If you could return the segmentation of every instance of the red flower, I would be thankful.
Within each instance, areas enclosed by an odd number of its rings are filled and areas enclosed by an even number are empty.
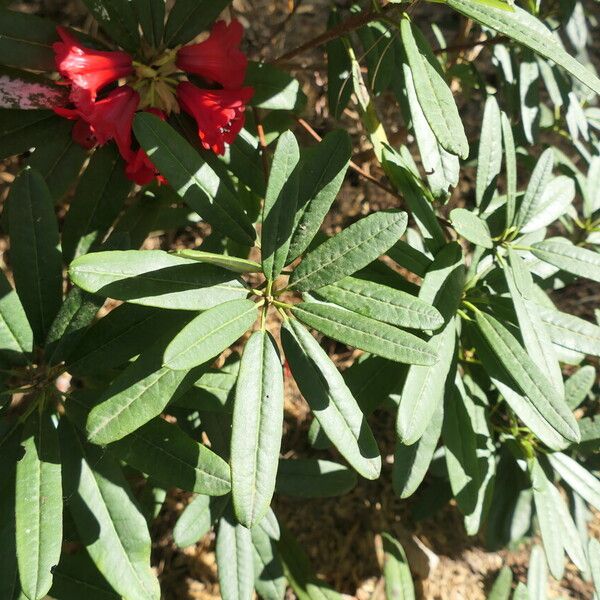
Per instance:
[[[167,184],[167,179],[160,175],[150,160],[146,152],[140,147],[133,155],[126,166],[125,171],[126,176],[137,184],[142,186],[151,183],[155,177],[160,184]],[[145,112],[149,112],[157,116],[164,121],[166,117],[164,113],[160,110],[155,108],[150,108]]]
[[[233,90],[207,90],[201,89],[188,82],[181,82],[177,89],[177,95],[180,106],[196,120],[198,127],[198,133],[202,144],[205,149],[209,149],[218,154],[223,154],[225,149],[224,143],[232,143],[244,124],[244,115],[245,105],[252,97],[253,89],[249,87]]]
[[[89,123],[81,119],[79,119],[75,124],[72,130],[72,136],[73,140],[85,149],[90,149],[97,145],[97,141]]]
[[[84,106],[95,100],[98,91],[108,84],[122,77],[126,77],[133,72],[132,59],[128,54],[122,51],[103,51],[87,48],[79,43],[79,41],[64,28],[59,26],[57,31],[62,41],[53,43],[56,66],[60,74],[72,83],[71,100],[78,106]]]
[[[215,22],[209,37],[203,42],[182,47],[177,54],[176,65],[184,71],[199,75],[212,82],[217,82],[227,89],[240,88],[243,83],[247,66],[247,57],[238,49],[243,35],[243,26],[236,20],[232,20],[228,25],[223,21]]]

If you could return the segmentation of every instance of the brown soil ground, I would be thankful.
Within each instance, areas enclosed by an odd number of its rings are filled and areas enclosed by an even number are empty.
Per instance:
[[[416,522],[411,512],[420,502],[423,493],[417,492],[411,499],[400,501],[391,489],[391,463],[393,455],[393,422],[389,413],[379,412],[373,416],[372,424],[384,457],[382,477],[376,482],[363,481],[348,495],[336,499],[298,501],[277,497],[275,508],[278,517],[299,538],[319,576],[350,598],[379,600],[384,598],[379,533],[385,531],[395,534],[405,547],[417,587],[418,597],[429,600],[478,600],[484,598],[500,568],[505,564],[512,568],[515,580],[526,581],[530,543],[510,551],[486,552],[481,537],[467,537],[459,511],[451,503],[429,519]],[[174,546],[171,533],[174,523],[191,497],[186,493],[170,492],[153,528],[154,549],[153,560],[160,576],[166,600],[210,600],[220,598],[214,553],[214,536],[210,533],[194,547],[182,550]],[[233,11],[246,25],[246,47],[251,58],[270,60],[303,43],[324,30],[331,1],[325,0],[234,0]],[[304,117],[318,131],[323,132],[337,126],[328,118],[325,95],[325,64],[322,51],[308,51],[297,58],[294,73],[302,82],[309,100]],[[372,184],[350,175],[326,224],[333,231],[345,222],[375,209],[396,205],[396,200]],[[284,450],[286,456],[316,456],[338,458],[333,451],[316,453],[308,446],[307,435],[311,417],[306,404],[295,388],[287,387]],[[35,0],[11,3],[12,8],[29,12],[38,12],[89,31],[95,31],[95,23],[89,18],[79,0]],[[565,310],[589,318],[600,304],[600,286],[581,283],[563,290],[557,299]],[[348,109],[341,122],[353,136],[356,163],[377,177],[381,175],[373,163],[370,147],[353,111]],[[592,599],[591,588],[570,565],[562,582],[549,583],[549,598]],[[147,241],[147,247],[167,247],[171,244],[198,244],[202,231],[185,231],[177,238],[160,236]],[[392,140],[402,140],[407,134],[395,126],[394,111],[384,98],[379,98],[378,108]],[[472,192],[474,175],[467,170],[449,206],[462,205]],[[11,182],[18,166],[15,160],[0,165],[0,189]],[[333,345],[330,353],[342,369],[348,364],[348,354],[337,355]],[[600,539],[600,515],[596,515],[591,525],[593,535]],[[478,107],[462,99],[461,112],[468,115]],[[448,14],[442,12],[441,27],[450,23],[449,32],[457,31]],[[476,132],[480,116],[474,112],[472,133]],[[299,132],[306,144],[312,143],[309,136]],[[6,248],[6,240],[2,238],[0,250]],[[5,188],[0,195],[2,201],[7,193]]]

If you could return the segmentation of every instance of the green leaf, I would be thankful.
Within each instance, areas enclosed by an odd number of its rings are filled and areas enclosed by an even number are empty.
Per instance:
[[[16,477],[16,542],[17,558],[22,591],[31,600],[40,600],[45,597],[52,584],[52,568],[59,562],[62,539],[62,506],[61,459],[57,433],[49,412],[35,411],[26,421],[21,440],[25,455],[17,462]]]
[[[307,254],[298,268],[295,269],[290,279],[290,287],[300,291],[316,289],[335,282],[361,269],[387,251],[400,237],[406,228],[407,216],[405,212],[391,210],[374,213],[354,223]]]
[[[33,334],[24,310],[16,293],[10,285],[3,271],[0,271],[0,356],[10,364],[25,364],[33,348]]]
[[[499,106],[495,96],[489,95],[486,100],[480,138],[477,163],[476,188],[476,204],[483,209],[489,204],[497,190],[496,183],[501,170],[502,160],[502,147],[499,141],[502,136],[502,126]]]
[[[172,309],[196,310],[206,310],[230,300],[245,298],[247,294],[246,288],[231,272],[211,265],[194,262],[159,250],[141,251],[121,251],[97,252],[81,256],[70,263],[69,274],[74,284],[89,292],[136,304]]]
[[[174,543],[179,547],[184,548],[194,544],[208,533],[212,526],[222,515],[230,499],[229,495],[217,496],[198,495],[186,506],[177,521],[173,530]]]
[[[351,154],[351,144],[349,136],[345,130],[336,130],[327,134],[318,145],[310,149],[303,155],[300,170],[297,208],[294,223],[294,230],[286,263],[289,263],[306,251],[317,233],[331,206],[343,182]]]
[[[572,75],[595,92],[600,95],[600,79],[591,71],[566,52],[543,23],[526,11],[515,5],[512,11],[504,10],[466,0],[446,0],[447,4],[454,9],[477,22],[491,28],[557,63]]]
[[[233,256],[218,254],[198,250],[186,249],[175,251],[175,255],[191,260],[214,265],[239,273],[257,273],[262,272],[262,266],[257,262]]]
[[[588,545],[588,554],[590,566],[590,571],[596,591],[600,590],[600,542],[591,536]]]
[[[79,181],[65,219],[62,231],[62,245],[65,262],[69,263],[78,256],[98,247],[118,216],[133,184],[125,175],[123,162],[114,144],[108,144],[94,151],[87,167]]]
[[[308,331],[294,319],[285,322],[282,331],[282,343],[289,365],[300,391],[310,406],[325,433],[348,462],[366,479],[375,479],[379,476],[381,461],[376,442],[365,418],[339,372],[327,355]]]
[[[383,570],[383,574],[385,582],[385,592],[387,600],[415,600],[415,591],[411,573],[405,551],[399,542],[387,532],[383,532],[382,536],[384,556]]]
[[[477,216],[472,212],[463,208],[455,208],[450,213],[450,219],[458,234],[474,244],[489,249],[493,248],[493,242],[491,236],[489,227],[486,221]]]
[[[166,46],[172,48],[178,45],[185,44],[189,42],[204,30],[208,28],[211,24],[229,4],[229,0],[177,0],[169,15],[165,28],[165,32],[164,37]]]
[[[293,314],[305,324],[323,333],[329,337],[349,345],[398,362],[413,364],[432,365],[437,362],[438,355],[427,343],[414,335],[392,326],[344,309],[327,304],[311,302],[304,302],[294,306],[291,310]]]
[[[508,600],[511,592],[513,577],[511,569],[507,566],[504,566],[500,571],[487,597],[487,600]]]
[[[49,20],[21,12],[13,11],[2,8],[0,12],[0,63],[9,66],[40,71],[55,71],[54,53],[51,44],[59,39],[56,30],[56,24]]]
[[[403,73],[413,129],[420,153],[422,166],[426,174],[430,190],[435,197],[444,200],[449,196],[449,188],[457,186],[460,167],[458,157],[454,154],[447,152],[439,143],[427,120],[419,102],[413,79],[412,73],[408,65],[403,64]]]
[[[529,233],[543,228],[551,224],[566,213],[574,200],[576,191],[574,180],[570,177],[562,175],[553,179],[546,184],[534,208],[535,212],[521,227],[521,233]]]
[[[574,410],[582,403],[591,390],[595,382],[596,376],[596,369],[591,365],[585,365],[568,378],[565,383],[565,395],[568,407]]]
[[[407,293],[388,286],[362,279],[347,277],[335,283],[316,290],[317,295],[327,300],[358,314],[401,327],[405,327],[417,329],[437,329],[443,325],[443,320],[438,310],[419,298]]]
[[[299,112],[304,106],[306,102],[306,97],[302,91],[299,81],[286,72],[270,64],[249,61],[245,78],[244,85],[252,87],[255,91],[249,103],[255,107],[263,109],[292,111]]]
[[[227,302],[218,305],[207,311],[200,314],[182,329],[166,348],[163,360],[163,366],[176,370],[187,370],[211,360],[232,344],[248,330],[256,320],[258,305],[251,300],[241,299]]]
[[[387,255],[399,265],[420,277],[424,277],[432,262],[432,260],[422,252],[413,247],[406,242],[400,240],[387,251]]]
[[[576,422],[564,400],[550,384],[545,375],[531,359],[510,332],[498,321],[493,317],[479,311],[476,316],[477,325],[498,358],[511,377],[525,395],[521,398],[522,402],[515,404],[511,398],[505,396],[507,401],[523,421],[537,435],[538,421],[542,420],[567,440],[578,443],[580,437]]]
[[[540,156],[532,173],[522,201],[516,216],[515,222],[515,226],[519,228],[529,223],[533,217],[534,218],[538,211],[538,207],[542,204],[542,197],[551,177],[554,164],[554,152],[552,148],[547,148]]]
[[[69,371],[78,374],[87,374],[101,372],[118,367],[145,350],[156,341],[157,332],[176,332],[188,321],[192,318],[193,314],[180,311],[167,311],[134,305],[122,304],[94,323],[84,334],[77,347],[77,352],[67,358]]]
[[[530,467],[532,481],[534,502],[543,544],[550,571],[554,578],[558,580],[562,579],[564,571],[564,555],[562,535],[556,525],[556,512],[553,491],[555,486],[549,480],[537,460],[533,460]]]
[[[464,159],[468,158],[469,150],[468,143],[460,117],[452,93],[445,80],[439,63],[422,35],[411,22],[408,18],[402,18],[400,25],[400,31],[403,45],[413,78],[418,100],[429,125],[441,146],[447,151]]]
[[[131,466],[149,475],[156,481],[166,487],[175,487],[202,494],[220,496],[230,492],[230,469],[226,462],[211,450],[189,437],[180,427],[161,418],[155,418],[120,440],[109,445],[107,450]]]
[[[397,439],[394,455],[394,460],[392,468],[392,481],[394,492],[402,499],[410,497],[417,489],[425,477],[430,465],[439,440],[442,429],[443,417],[443,401],[436,402],[436,408],[420,438],[414,444],[406,445]]]
[[[512,597],[513,600],[530,600],[530,595],[527,587],[523,582],[518,582]],[[485,0],[486,3],[489,0]]]
[[[151,540],[145,520],[138,508],[132,492],[118,464],[99,449],[86,444],[68,421],[63,419],[59,429],[61,446],[64,458],[63,474],[68,501],[68,506],[83,544],[98,569],[118,594],[134,600],[156,599],[160,597],[159,583],[150,567]]]
[[[254,554],[250,530],[235,521],[229,510],[219,519],[216,544],[216,555],[220,587],[220,592],[222,600],[251,600],[254,586]]]
[[[275,539],[272,538],[267,530],[263,529],[262,522],[257,527],[252,528],[252,540],[254,560],[254,571],[255,575],[254,584],[257,594],[264,600],[284,600],[287,584],[284,574],[283,565],[280,558]]]
[[[39,144],[26,162],[26,165],[40,173],[45,180],[52,197],[56,202],[62,199],[78,176],[87,157],[87,151],[75,141],[72,136],[73,123],[62,118],[55,126],[43,143]]]
[[[86,600],[120,600],[121,596],[114,592],[111,586],[94,565],[86,551],[81,551],[74,554],[61,553],[60,562],[54,570],[53,584],[49,596],[62,600],[70,600],[80,597],[81,592],[84,588]]]
[[[596,282],[600,282],[600,253],[577,246],[563,241],[553,240],[548,240],[533,244],[531,251],[538,258],[563,270],[578,276],[584,277]]]
[[[122,438],[161,413],[170,400],[178,393],[182,393],[192,382],[187,371],[175,371],[162,366],[164,343],[162,339],[145,351],[116,378],[101,395],[99,402],[90,412],[86,427],[88,439],[95,444],[106,444]]]
[[[561,312],[552,308],[536,304],[535,308],[539,313],[541,319],[548,330],[550,338],[554,344],[579,352],[596,356],[600,355],[600,327],[576,316]]]
[[[339,35],[326,43],[327,62],[327,91],[328,105],[330,113],[335,119],[339,119],[349,102],[353,90],[352,79],[352,65],[348,49],[348,41]],[[333,6],[329,15],[327,27],[329,29],[339,24],[340,18],[336,7]]]
[[[66,298],[50,328],[46,342],[45,353],[50,365],[55,365],[66,360],[70,354],[74,351],[85,332],[92,323],[98,311],[104,303],[104,299],[87,293],[78,288],[72,288]]]
[[[134,0],[134,7],[137,17],[142,29],[144,39],[149,43],[151,47],[157,49],[161,47],[163,36],[165,20],[165,0]]]
[[[8,201],[8,225],[11,242],[11,260],[17,292],[32,328],[36,343],[42,345],[53,320],[58,312],[62,302],[62,263],[59,249],[58,228],[52,199],[42,176],[30,168],[21,172],[13,184]]]
[[[137,139],[159,171],[166,177],[170,184],[189,206],[212,225],[242,245],[252,245],[256,236],[251,222],[228,185],[222,183],[217,173],[206,163],[186,140],[173,130],[171,126],[157,117],[147,112],[139,112],[135,118],[133,128]]]
[[[45,143],[60,118],[51,111],[47,110],[34,110],[0,109],[0,159],[2,159],[25,152],[29,149]]]
[[[572,489],[597,510],[600,510],[600,480],[584,467],[580,465],[577,461],[562,453],[554,453],[548,455],[550,463],[559,475]]]
[[[506,228],[508,229],[512,224],[514,219],[516,207],[517,177],[517,173],[516,152],[512,126],[508,117],[504,111],[501,111],[501,118],[502,140],[505,156],[506,197]]]
[[[503,264],[503,269],[517,317],[525,348],[532,361],[538,366],[542,373],[546,373],[549,381],[559,395],[564,397],[564,388],[561,369],[552,345],[550,336],[540,317],[539,307],[533,301],[535,292],[533,279],[527,267],[519,256],[513,249],[508,248],[509,264]]]
[[[524,50],[520,54],[518,81],[520,108],[521,125],[526,139],[529,144],[534,144],[538,136],[540,121],[540,96],[539,92],[540,76],[540,69],[533,53],[528,50]]]
[[[343,495],[355,488],[357,481],[356,474],[345,466],[327,460],[307,459],[280,459],[277,473],[276,492],[283,495],[302,498],[325,498]]]
[[[535,600],[544,600],[547,598],[548,576],[548,568],[543,549],[537,544],[532,547],[529,560],[529,566],[527,576],[527,588],[531,597]]]
[[[128,0],[83,0],[88,9],[96,19],[109,36],[128,52],[134,53],[139,51],[140,43],[137,20],[132,3]]]
[[[259,522],[268,510],[274,491],[282,433],[284,392],[281,362],[275,341],[266,331],[255,331],[248,341],[242,355],[235,395],[231,441],[232,498],[236,517],[241,524],[250,528]]]
[[[297,207],[299,175],[298,164],[300,157],[298,144],[295,137],[290,131],[286,131],[279,138],[271,166],[262,215],[261,249],[263,273],[268,280],[272,281],[278,276],[286,263],[294,224],[294,215]]]

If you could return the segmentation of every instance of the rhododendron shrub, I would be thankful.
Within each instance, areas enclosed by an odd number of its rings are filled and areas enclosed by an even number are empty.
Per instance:
[[[327,27],[267,63],[245,38],[242,15],[225,1],[85,2],[100,28],[98,36],[32,15],[0,8],[0,156],[14,172],[1,221],[9,243],[0,280],[0,532],[0,599],[116,598],[154,600],[167,596],[168,563],[157,576],[151,526],[168,494],[186,492],[191,499],[171,532],[178,548],[193,545],[212,530],[222,599],[342,598],[331,572],[317,578],[277,504],[278,495],[314,499],[343,496],[365,481],[380,480],[381,488],[369,488],[369,503],[377,512],[384,485],[423,519],[448,506],[489,549],[532,547],[527,587],[505,565],[489,593],[492,598],[545,598],[546,579],[581,576],[586,590],[600,592],[600,543],[589,529],[590,509],[600,510],[600,439],[597,362],[600,351],[600,315],[596,290],[600,280],[600,82],[590,61],[592,41],[598,35],[597,10],[574,0],[517,4],[494,0],[360,3],[348,10],[332,6]],[[415,592],[407,559],[392,522],[370,530],[384,559],[376,594],[413,599]],[[296,388],[311,412],[308,432],[291,418],[285,427],[302,447],[282,446],[287,392]],[[383,198],[348,214],[337,194],[354,195],[358,176]],[[564,311],[560,298],[575,289],[587,289],[576,315]],[[306,78],[301,57],[309,52],[324,59],[318,78]],[[320,121],[306,103],[319,97]]]

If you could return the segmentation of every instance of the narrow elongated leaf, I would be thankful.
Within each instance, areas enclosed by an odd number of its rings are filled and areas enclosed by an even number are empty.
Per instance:
[[[600,94],[600,79],[592,72],[567,53],[557,42],[545,25],[534,16],[517,6],[514,6],[512,12],[468,0],[446,0],[449,6],[466,16],[511,38],[541,55],[550,59],[565,69],[572,75],[598,94]]]
[[[347,277],[335,283],[316,290],[319,296],[342,307],[361,315],[398,326],[419,329],[436,329],[443,325],[443,320],[439,312],[434,307],[422,300],[408,293],[378,283],[352,277]]]
[[[424,341],[419,338],[400,329],[344,309],[321,303],[304,302],[294,306],[292,310],[293,314],[304,323],[332,338],[352,346],[395,361],[412,364],[432,365],[438,361],[438,354]]]
[[[550,338],[554,344],[579,352],[596,356],[600,355],[600,327],[576,316],[561,312],[552,308],[536,304],[535,308],[539,313],[541,319],[548,330]]]
[[[529,566],[527,576],[527,587],[530,597],[534,600],[544,600],[547,598],[548,578],[548,565],[542,547],[538,545],[534,545],[530,552]]]
[[[214,1],[210,0],[178,0],[169,15],[165,28],[164,36],[166,45],[171,48],[181,44],[185,44],[190,41],[209,26],[229,4],[229,0],[220,0]]]
[[[440,144],[430,126],[421,107],[414,84],[412,73],[408,65],[403,64],[403,73],[414,133],[419,149],[422,165],[427,177],[430,189],[435,197],[445,199],[449,193],[449,188],[456,186],[458,182],[460,165],[458,157],[444,149]]]
[[[567,440],[577,442],[580,438],[576,422],[565,402],[549,383],[546,377],[533,362],[511,333],[506,329],[493,317],[484,313],[478,312],[476,316],[477,325],[502,364],[525,395],[523,399],[528,403],[530,411],[526,414],[512,406],[519,416],[536,433],[537,419],[542,419]],[[509,404],[511,400],[507,397]]]
[[[576,275],[587,278],[593,281],[600,282],[600,253],[589,250],[558,240],[548,240],[533,244],[532,249],[533,254],[538,258],[563,270]]]
[[[380,211],[366,217],[351,225],[335,236],[327,240],[308,254],[290,278],[290,286],[299,291],[307,291],[329,285],[361,269],[387,251],[400,237],[406,228],[407,214],[400,211]]]
[[[159,250],[143,251],[122,251],[98,252],[81,256],[71,263],[69,273],[73,282],[84,290],[103,296],[127,301],[131,303],[171,309],[198,310],[206,310],[224,302],[245,297],[247,292],[243,284],[228,271],[211,265],[194,262]]]
[[[468,143],[460,117],[451,91],[444,79],[439,63],[421,33],[416,34],[416,29],[407,18],[402,18],[400,26],[400,31],[403,45],[413,78],[417,96],[424,114],[432,130],[442,147],[449,152],[465,159],[469,153]]]
[[[262,220],[261,247],[263,272],[268,280],[274,280],[280,273],[286,262],[293,229],[298,197],[298,185],[299,179],[298,164],[300,157],[298,144],[295,137],[290,131],[286,131],[279,138],[272,162],[262,214]]]
[[[227,302],[216,306],[198,316],[182,329],[180,333],[170,342],[165,351],[163,362],[164,366],[176,370],[188,370],[213,358],[232,344],[251,327],[257,316],[257,304],[251,300],[241,299]]]
[[[29,168],[20,174],[13,184],[8,201],[8,223],[11,242],[11,260],[17,292],[32,328],[35,341],[40,345],[44,343],[48,330],[62,303],[62,266],[59,248],[58,227],[54,211],[53,201],[46,185],[40,174]]]
[[[317,146],[309,150],[303,158],[300,167],[297,209],[294,220],[294,231],[290,245],[287,264],[298,257],[306,250],[318,231],[342,184],[351,154],[351,147],[350,138],[345,130],[337,130],[327,134]]]
[[[542,200],[542,196],[545,189],[550,180],[554,164],[554,153],[552,148],[547,148],[540,156],[532,173],[524,196],[516,216],[515,222],[515,226],[520,227],[527,224],[534,216],[537,212]]]
[[[134,0],[134,8],[141,26],[144,38],[152,47],[157,49],[161,47],[165,21],[165,0]]]
[[[494,583],[487,597],[487,600],[509,600],[512,584],[512,572],[510,568],[504,565],[500,571],[494,582]]]
[[[516,161],[516,152],[512,126],[508,117],[504,111],[501,111],[501,117],[502,139],[505,156],[506,196],[506,228],[509,228],[513,222],[516,209],[517,166]]]
[[[536,205],[535,212],[525,223],[521,229],[521,233],[527,233],[539,230],[549,225],[567,212],[575,197],[575,184],[573,179],[564,175],[555,178],[546,184]]]
[[[588,554],[590,565],[590,573],[591,573],[595,589],[600,591],[600,542],[591,536],[588,545]]]
[[[126,50],[133,53],[139,49],[140,40],[137,21],[132,3],[127,0],[83,0],[87,7],[110,37]]]
[[[348,104],[353,91],[352,76],[352,65],[349,53],[349,41],[341,36],[337,36],[326,43],[327,63],[327,94],[329,111],[335,119],[339,118]],[[329,29],[339,24],[340,18],[336,7],[333,6],[328,21],[328,29]]]
[[[176,255],[184,258],[218,266],[239,273],[252,273],[261,272],[261,265],[253,261],[232,256],[188,249],[175,251]]]
[[[0,158],[5,158],[25,152],[32,147],[44,142],[55,126],[60,118],[50,110],[34,110],[0,109]]]
[[[539,88],[540,70],[538,64],[532,52],[526,50],[521,53],[519,67],[519,79],[518,83],[519,91],[521,124],[528,144],[534,144],[538,136],[540,117],[540,99]]]
[[[269,63],[249,61],[244,84],[253,88],[255,92],[250,100],[250,105],[259,108],[273,110],[281,110],[299,112],[304,106],[306,102],[306,97],[302,91],[299,81],[287,72]]]
[[[547,456],[552,466],[560,476],[572,489],[597,510],[600,510],[600,480],[576,461],[563,453],[554,453]]]
[[[117,463],[98,449],[84,443],[68,420],[62,420],[60,427],[60,439],[64,457],[64,478],[70,512],[74,520],[81,540],[90,556],[100,571],[118,594],[134,600],[156,599],[161,596],[158,582],[150,567],[150,536],[144,519],[137,506],[128,484]]]
[[[591,390],[595,382],[596,376],[596,372],[594,367],[590,365],[586,365],[569,377],[565,383],[565,395],[568,406],[573,410],[579,406],[584,400]]]
[[[283,600],[286,591],[287,583],[284,574],[283,565],[280,558],[275,539],[270,536],[268,531],[263,528],[261,523],[252,529],[252,540],[254,559],[254,570],[255,576],[254,583],[255,589],[258,595],[265,600]]]
[[[147,474],[166,487],[175,487],[203,494],[219,496],[227,493],[231,490],[229,467],[223,459],[203,445],[198,443],[190,437],[179,427],[160,418],[152,420],[121,440],[113,443],[108,447],[110,452],[128,464]]]
[[[499,141],[502,135],[500,111],[496,97],[489,95],[486,100],[480,138],[477,165],[476,188],[476,204],[484,209],[492,199],[496,191],[496,182],[501,170],[502,158],[502,149]]]
[[[64,259],[68,263],[79,255],[87,253],[90,249],[98,247],[121,210],[132,186],[131,181],[124,175],[124,164],[114,144],[107,144],[94,152],[87,167],[79,181],[64,222],[62,233],[62,243]]]
[[[552,345],[549,333],[542,323],[537,305],[533,302],[534,290],[534,284],[531,274],[522,260],[514,250],[509,249],[509,265],[504,265],[504,272],[519,324],[526,351],[534,363],[539,367],[542,372],[547,374],[549,381],[560,396],[564,396],[564,388],[561,369]]]
[[[205,535],[222,515],[230,499],[228,495],[220,496],[197,495],[186,507],[178,519],[173,530],[173,535],[175,543],[181,548],[193,545]]]
[[[189,206],[212,225],[242,245],[252,245],[256,236],[252,224],[228,186],[222,183],[218,175],[198,154],[186,140],[173,130],[169,124],[149,113],[139,112],[134,121],[134,131],[137,139],[159,171],[166,177],[170,184]]]
[[[237,521],[249,528],[258,523],[267,512],[274,492],[282,430],[284,390],[281,362],[276,345],[270,334],[261,330],[253,333],[245,347],[241,361],[235,395],[231,441],[232,498]]]
[[[538,461],[534,460],[530,467],[532,481],[534,502],[543,544],[550,571],[555,579],[560,580],[564,572],[564,549],[561,532],[556,526],[556,513],[553,490],[555,491],[553,483],[549,481]]]
[[[345,494],[354,488],[357,482],[356,474],[345,466],[330,461],[313,459],[280,459],[277,473],[276,492],[283,495],[304,498],[318,498],[333,497]]]
[[[0,356],[10,364],[24,364],[27,360],[27,356],[31,353],[33,346],[33,334],[24,310],[16,293],[12,288],[3,272],[0,272]]]
[[[363,476],[373,480],[379,476],[381,461],[376,442],[365,418],[339,372],[329,358],[310,333],[296,320],[285,321],[282,331],[282,343],[291,371],[302,394],[309,404],[325,433],[348,462]]]
[[[144,352],[113,381],[102,395],[97,406],[90,411],[86,427],[88,437],[94,444],[106,444],[117,440],[127,435],[159,414],[177,392],[182,393],[193,381],[186,371],[175,371],[161,365],[164,344],[161,340]]]
[[[251,531],[235,521],[230,511],[227,511],[225,515],[219,519],[216,546],[216,556],[219,576],[221,599],[226,600],[251,600],[253,591],[254,575],[254,561]]]
[[[387,251],[387,255],[400,265],[420,277],[424,277],[432,261],[427,255],[405,242],[400,240]]]
[[[454,227],[459,234],[472,243],[483,247],[489,249],[493,248],[493,243],[487,222],[482,219],[469,210],[461,208],[456,208],[451,211],[450,215],[450,219]]]
[[[383,572],[385,583],[385,591],[387,600],[415,600],[415,592],[412,577],[405,552],[400,543],[388,533],[384,532],[382,536],[384,556]]]
[[[16,546],[20,580],[23,593],[31,600],[39,600],[45,597],[52,584],[52,568],[59,562],[62,539],[62,493],[60,452],[57,433],[49,413],[36,411],[28,418],[23,431],[21,444],[24,450],[24,457],[17,463],[16,478]]]
[[[2,8],[0,14],[0,62],[4,65],[40,71],[53,71],[55,67],[52,43],[57,41],[56,24],[49,20],[21,12],[13,11]]]
[[[396,443],[392,473],[392,481],[394,492],[401,498],[408,498],[414,493],[423,480],[428,470],[439,440],[442,429],[443,417],[443,402],[437,402],[437,407],[420,438],[414,443],[410,445],[403,444],[399,439]]]

